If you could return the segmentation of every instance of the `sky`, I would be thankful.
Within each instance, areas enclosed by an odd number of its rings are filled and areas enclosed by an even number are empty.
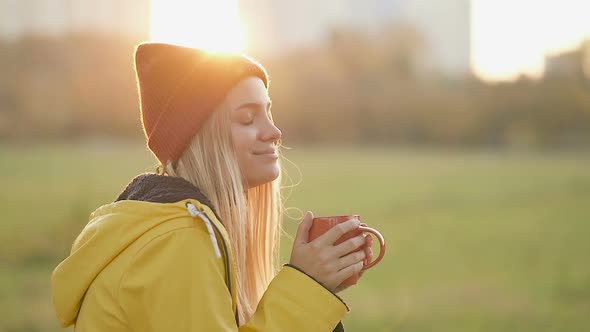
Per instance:
[[[577,47],[585,36],[590,37],[590,0],[472,0],[471,35],[471,66],[476,75],[488,81],[513,80],[523,73],[532,77],[540,77],[543,72],[545,55]],[[209,49],[213,51],[242,51],[243,41],[238,14],[238,0],[152,0],[152,19],[151,35],[154,40],[171,42]]]
[[[542,75],[544,64],[544,56],[577,47],[586,35],[590,39],[590,0],[472,0],[472,68],[477,75],[488,80],[512,80],[522,73],[535,77]]]
[[[152,0],[151,23],[151,40],[203,48],[211,51],[222,52],[235,52],[243,50],[243,41],[238,14],[238,0]]]

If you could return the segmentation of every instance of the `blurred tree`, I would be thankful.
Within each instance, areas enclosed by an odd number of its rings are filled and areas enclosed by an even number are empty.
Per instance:
[[[269,70],[271,77],[270,90],[275,118],[288,141],[354,143],[518,146],[525,147],[590,146],[590,80],[586,74],[590,53],[590,41],[582,44],[578,50],[554,56],[555,61],[549,63],[547,79],[534,80],[524,77],[512,83],[488,84],[471,77],[451,79],[429,70],[425,61],[429,46],[417,30],[408,25],[395,25],[373,35],[335,28],[324,45],[296,50],[275,59],[259,59]],[[134,40],[83,34],[57,39],[30,37],[12,42],[0,41],[0,139],[56,139],[102,135],[113,137],[142,137],[133,65]]]

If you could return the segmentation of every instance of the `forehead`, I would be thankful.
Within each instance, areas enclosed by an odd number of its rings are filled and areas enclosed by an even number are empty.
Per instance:
[[[230,90],[226,96],[226,100],[232,109],[234,109],[245,103],[258,103],[264,105],[269,102],[269,96],[262,80],[257,77],[248,77],[241,80]]]

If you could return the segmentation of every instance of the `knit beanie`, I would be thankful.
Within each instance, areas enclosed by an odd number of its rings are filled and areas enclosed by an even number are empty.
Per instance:
[[[223,100],[230,89],[242,79],[250,76],[259,77],[268,89],[268,80],[266,71],[260,64],[245,55],[233,54],[210,53],[206,51],[177,45],[158,43],[142,43],[135,49],[135,66],[143,130],[147,140],[148,147],[164,167],[168,161],[176,161],[211,113]]]

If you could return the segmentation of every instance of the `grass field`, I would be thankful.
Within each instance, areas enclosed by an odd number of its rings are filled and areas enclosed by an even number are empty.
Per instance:
[[[310,209],[317,215],[360,213],[365,222],[379,229],[387,240],[388,252],[382,263],[366,273],[357,286],[344,291],[341,295],[353,309],[344,322],[347,331],[519,331],[590,331],[590,153],[538,153],[474,151],[413,150],[377,148],[302,148],[287,151],[287,157],[299,167],[287,166],[292,181],[300,184],[288,190],[286,230],[292,234],[303,212]],[[1,182],[0,201],[0,331],[58,331],[50,296],[50,274],[54,266],[67,255],[71,242],[87,221],[89,213],[98,206],[113,200],[134,174],[153,170],[153,160],[142,144],[104,144],[0,147]],[[290,238],[284,237],[283,256],[286,261],[290,250]]]

